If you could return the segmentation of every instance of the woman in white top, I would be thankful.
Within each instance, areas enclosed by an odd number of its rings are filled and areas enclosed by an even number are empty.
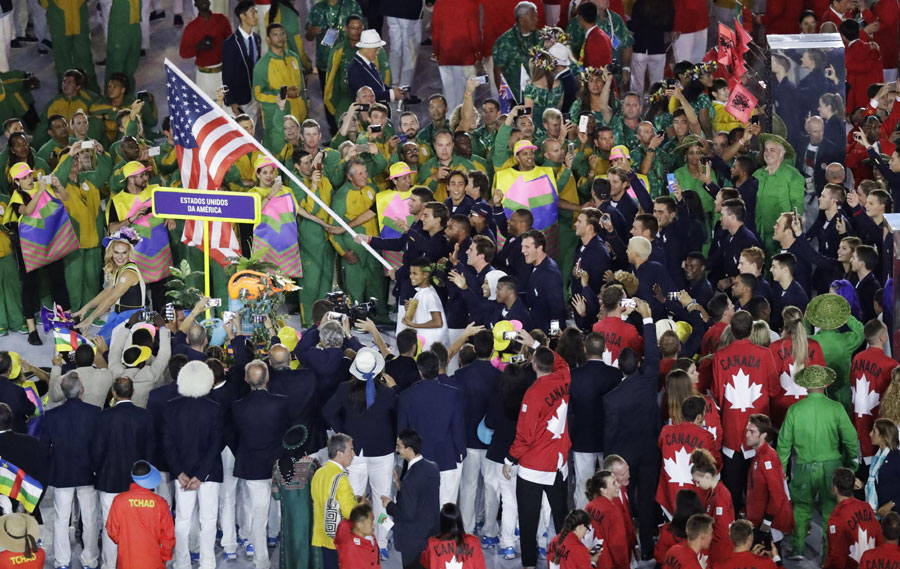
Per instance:
[[[425,258],[415,259],[411,264],[410,273],[411,284],[417,289],[414,298],[406,302],[405,311],[400,321],[400,329],[413,327],[424,340],[423,351],[428,350],[433,343],[440,342],[449,346],[449,333],[445,315],[441,301],[430,282],[433,270],[429,260]]]

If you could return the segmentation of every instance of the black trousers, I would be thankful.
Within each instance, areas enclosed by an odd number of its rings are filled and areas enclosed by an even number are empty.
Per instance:
[[[745,501],[744,495],[747,487],[747,478],[749,469],[752,459],[745,459],[742,452],[738,449],[731,458],[727,457],[723,452],[722,456],[723,462],[723,466],[721,474],[721,479],[724,484],[731,494],[735,513],[740,511],[743,506]]]
[[[321,551],[322,565],[322,569],[339,569],[337,550],[324,547],[317,548]]]
[[[629,500],[634,514],[638,521],[638,533],[642,556],[651,559],[654,551],[654,537],[657,531],[660,509],[655,499],[661,460],[658,450],[648,442],[637,441],[632,445],[637,452],[622,451],[618,452],[628,463],[630,471],[630,480],[628,488]]]
[[[551,511],[552,520],[557,532],[561,529],[567,512],[567,487],[561,473],[557,472],[553,485],[538,484],[524,479],[518,475],[516,483],[516,499],[518,508],[522,561],[523,567],[535,567],[537,562],[537,532],[543,496],[546,492]]]
[[[65,310],[70,310],[70,300],[65,281],[65,268],[62,258],[34,271],[26,272],[24,260],[20,247],[14,247],[22,283],[22,311],[25,319],[34,319],[40,307],[40,301],[38,287],[39,274],[43,271],[47,272],[53,301]]]

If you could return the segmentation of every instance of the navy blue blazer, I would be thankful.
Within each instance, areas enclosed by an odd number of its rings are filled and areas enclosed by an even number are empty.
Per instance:
[[[394,453],[396,442],[396,413],[398,402],[399,387],[390,388],[377,381],[375,383],[375,399],[371,407],[361,409],[349,398],[353,387],[365,385],[354,377],[348,381],[341,383],[334,394],[323,407],[322,414],[327,425],[336,432],[344,432],[352,437],[357,454],[363,454],[367,457],[385,456]]]
[[[564,113],[568,113],[572,105],[576,99],[577,94],[581,86],[579,79],[574,75],[570,69],[566,69],[556,77],[557,81],[562,84],[563,90],[563,98],[560,110]]]
[[[315,450],[322,448],[327,443],[326,434],[320,416],[321,404],[325,401],[319,401],[317,397],[317,379],[315,373],[307,369],[301,369],[295,370],[285,369],[283,370],[272,370],[268,387],[269,391],[274,394],[283,395],[288,398],[290,426],[302,424],[308,429],[308,449]]]
[[[550,331],[550,320],[558,320],[561,328],[565,326],[566,317],[561,274],[557,263],[548,256],[540,264],[534,267],[529,276],[525,299],[525,304],[529,308],[532,325],[546,332]]]
[[[392,517],[395,524],[394,541],[395,549],[400,552],[405,564],[409,564],[413,559],[417,559],[426,546],[428,538],[436,534],[439,528],[440,504],[439,492],[440,482],[440,473],[437,465],[423,457],[410,467],[401,480],[401,486],[395,501],[389,503],[386,508],[387,513]]]
[[[165,472],[170,472],[169,467],[166,452],[165,454],[163,444],[165,420],[165,410],[169,401],[179,396],[176,383],[172,382],[161,386],[150,391],[147,403],[146,408],[151,414],[154,426],[154,456],[149,460],[158,470]]]
[[[383,103],[389,103],[391,100],[391,90],[389,86],[385,84],[381,74],[378,69],[366,62],[359,53],[356,53],[350,62],[347,69],[350,92],[354,97],[360,88],[367,86],[371,88],[374,92],[376,101]]]
[[[94,485],[94,471],[91,459],[91,446],[94,440],[97,421],[101,411],[100,408],[75,398],[68,400],[61,405],[47,411],[42,420],[41,441],[50,453],[50,485],[60,488]]]
[[[193,349],[187,342],[187,337],[185,333],[179,330],[172,338],[172,355],[182,354],[188,357],[189,361],[205,361],[208,356],[203,352]]]
[[[476,324],[487,326],[491,326],[497,322],[504,320],[517,320],[523,323],[523,329],[532,330],[532,323],[531,314],[521,298],[517,298],[508,311],[504,304],[482,297],[480,289],[476,290],[470,287],[462,291],[468,310]]]
[[[148,460],[153,456],[155,435],[151,413],[147,410],[136,406],[130,401],[120,401],[112,407],[102,410],[98,417],[96,433],[92,450],[92,459],[96,476],[95,489],[109,493],[120,493],[128,490],[132,481],[131,471],[135,462],[139,460]]]
[[[737,267],[741,253],[744,249],[755,246],[759,247],[760,243],[757,236],[744,224],[732,235],[726,231],[723,235],[721,246],[715,253],[710,255],[706,262],[706,266],[709,272],[710,282],[714,284],[723,278],[737,276],[738,272]]]
[[[420,375],[414,358],[402,355],[386,361],[385,368],[385,373],[393,378],[401,392],[420,379]]]
[[[235,454],[234,476],[247,480],[263,480],[271,478],[273,466],[281,452],[282,438],[290,425],[289,399],[285,396],[271,393],[265,389],[258,389],[232,404],[232,415],[237,437],[237,448]]]
[[[416,429],[423,438],[422,455],[434,461],[441,470],[452,470],[466,455],[464,416],[464,401],[463,396],[458,389],[441,383],[437,379],[423,380],[417,382],[400,394],[398,408],[398,432],[408,428]]]
[[[0,434],[0,458],[18,467],[45,486],[49,485],[50,458],[47,450],[38,439],[29,435],[7,431]],[[39,511],[35,510],[34,515],[38,517]]]
[[[236,104],[245,105],[253,101],[252,84],[253,71],[256,63],[261,56],[261,43],[260,36],[254,31],[252,37],[255,44],[255,61],[251,61],[246,45],[240,30],[236,31],[224,41],[222,47],[222,84],[228,87],[224,101],[226,105]]]
[[[603,397],[622,382],[622,374],[618,369],[607,364],[600,360],[589,360],[583,365],[571,370],[571,381],[569,391],[569,405],[568,409],[569,431],[573,452],[595,453],[604,451],[604,424]]]
[[[589,276],[588,284],[594,290],[600,290],[603,284],[603,276],[605,271],[609,269],[611,260],[609,252],[605,244],[599,236],[595,236],[586,245],[579,243],[575,256],[573,265],[578,265],[580,260],[580,265],[581,269],[587,272]],[[573,294],[581,294],[582,290],[581,279],[570,278],[571,290]]]
[[[28,398],[23,388],[11,382],[8,378],[0,377],[0,402],[6,403],[10,407],[13,414],[13,423],[12,427],[13,431],[20,433],[25,433],[27,420],[35,411],[35,406]]]
[[[169,401],[164,410],[163,448],[169,465],[171,478],[177,478],[182,472],[190,478],[195,477],[202,482],[223,482],[223,468],[220,454],[224,446],[224,411],[218,403],[205,397],[196,398],[179,396]]]
[[[476,449],[487,449],[488,445],[481,442],[477,435],[477,426],[486,416],[491,399],[497,397],[497,386],[501,372],[488,361],[482,360],[477,360],[458,369],[454,375],[454,378],[461,389],[465,399],[465,423],[466,447]]]
[[[498,229],[506,239],[506,243],[496,254],[492,262],[493,266],[518,279],[520,295],[527,289],[527,279],[531,272],[532,266],[525,262],[524,256],[521,250],[521,236],[512,236],[508,233],[506,216],[502,207],[494,207],[493,213]]]

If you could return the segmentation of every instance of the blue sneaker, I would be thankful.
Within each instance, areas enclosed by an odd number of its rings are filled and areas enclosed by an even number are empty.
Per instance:
[[[481,544],[483,548],[490,548],[495,546],[499,544],[499,537],[481,536]]]
[[[542,547],[538,547],[538,559],[542,559],[546,560],[546,548]]]
[[[503,556],[504,560],[510,560],[515,559],[516,554],[514,547],[510,547],[503,548],[498,548],[498,554]]]
[[[69,569],[69,566],[58,566],[60,567],[56,567],[55,569]]]
[[[246,545],[245,553],[248,558],[253,558],[255,554],[254,548],[252,544],[248,543]]]
[[[227,561],[236,561],[237,559],[237,553],[235,552],[225,552],[224,555],[224,559]]]
[[[389,554],[387,549],[385,548],[381,548],[380,551],[380,555],[382,560],[388,560],[389,558]]]
[[[274,548],[278,545],[280,537],[267,537],[267,547],[270,548]]]
[[[190,552],[190,555],[191,563],[198,563],[200,559],[200,553]]]
[[[520,536],[519,528],[517,526],[514,533],[517,538]]]

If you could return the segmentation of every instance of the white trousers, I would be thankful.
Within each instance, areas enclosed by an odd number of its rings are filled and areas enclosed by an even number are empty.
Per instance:
[[[213,73],[202,72],[198,70],[195,74],[195,82],[200,89],[210,97],[214,102],[217,97],[217,89],[223,86],[221,71]]]
[[[467,448],[467,455],[463,461],[460,482],[460,487],[458,503],[466,533],[474,533],[474,529],[478,512],[476,510],[476,499],[479,479],[485,459],[486,450]],[[487,494],[484,499],[487,501]]]
[[[106,524],[113,500],[119,493],[110,493],[98,491],[101,510],[102,534],[102,558],[101,569],[116,569],[117,565],[117,546],[108,535],[106,528]]]
[[[545,4],[544,9],[545,7],[546,25],[549,26],[556,26],[560,18],[561,10],[559,5],[553,5]]]
[[[71,557],[71,548],[69,540],[69,529],[74,499],[77,494],[80,515],[83,526],[82,539],[84,547],[80,557],[82,566],[91,567],[96,567],[99,556],[99,548],[98,543],[99,529],[98,497],[97,492],[93,486],[82,486],[65,488],[53,488],[53,506],[55,518],[53,528],[53,554],[55,562],[54,567],[70,566]]]
[[[596,471],[597,464],[602,461],[603,456],[602,453],[591,453],[573,452],[574,458],[575,484],[574,504],[576,508],[583,509],[589,501],[585,494],[585,487],[587,479],[591,478]]]
[[[475,69],[474,65],[466,66],[458,66],[440,65],[439,71],[443,88],[443,94],[447,100],[448,108],[451,112],[464,101],[466,81],[475,74]]]
[[[100,18],[104,34],[104,38],[108,38],[109,16],[111,9],[112,0],[99,0],[98,2]],[[142,34],[143,32],[143,12],[142,14]],[[104,49],[103,53],[105,53]]]
[[[651,54],[634,53],[632,56],[631,67],[632,65],[631,86],[632,90],[642,96],[648,88],[656,82],[662,81],[664,77],[665,60],[666,54]],[[645,81],[645,74],[648,76]]]
[[[49,33],[46,18],[46,10],[42,8],[37,0],[14,0],[13,5],[14,9],[15,27],[16,37],[25,37],[29,16],[33,25],[34,36],[40,41],[49,39]]]
[[[197,14],[192,2],[188,0],[172,0],[172,8],[175,15],[186,15],[188,20],[195,19]],[[185,22],[186,25],[189,22]]]
[[[258,14],[257,31],[259,33],[261,41],[260,58],[268,51],[268,46],[266,29],[267,25],[266,21],[268,12],[271,6],[267,4],[256,4],[257,14]]]
[[[193,514],[196,506],[198,512],[199,522],[199,539],[200,569],[214,569],[216,565],[215,550],[216,525],[219,494],[221,483],[215,482],[203,482],[197,490],[191,491],[182,490],[180,483],[175,488],[176,503],[174,565],[174,569],[190,569],[191,565],[190,550],[190,538]]]
[[[159,486],[153,491],[166,500],[169,505],[170,509],[172,508],[175,486],[169,472],[160,471],[161,479]]]
[[[516,479],[518,466],[511,467],[511,479],[506,479],[502,472],[504,464],[485,459],[482,464],[485,488],[485,523],[482,534],[491,537],[497,536],[499,531],[500,548],[515,547],[515,529],[517,524]],[[498,528],[497,517],[497,512],[502,503],[501,519]]]
[[[703,29],[696,32],[680,35],[673,45],[673,55],[676,63],[687,60],[693,63],[697,63],[701,62],[706,51],[707,37],[707,30]]]
[[[0,18],[0,72],[4,72],[9,71],[9,62],[10,42],[14,39],[13,24],[13,14],[10,13]]]
[[[247,499],[238,500],[238,480],[233,474],[235,458],[231,450],[226,446],[222,452],[223,470],[223,483],[219,493],[219,524],[223,533],[220,543],[225,553],[235,553],[237,549],[236,516],[240,531],[240,538],[245,541],[249,534],[249,517],[247,509]]]
[[[241,479],[242,485],[247,492],[250,505],[250,541],[255,550],[254,565],[257,569],[269,569],[270,565],[267,546],[267,524],[269,516],[269,508],[271,499],[271,489],[272,483],[271,479],[257,480],[245,480]]]
[[[441,506],[447,503],[457,503],[462,469],[458,462],[455,469],[443,471],[440,472],[440,482],[439,497]]]
[[[29,16],[28,0],[13,0],[13,7],[14,35],[11,39],[18,37],[22,37],[25,35]]]
[[[421,42],[422,30],[421,20],[410,20],[392,17],[385,17],[391,42],[390,46],[389,61],[392,72],[391,83],[395,85],[412,85],[419,47]],[[350,95],[355,97],[355,93]]]
[[[391,491],[393,480],[392,474],[395,461],[394,454],[370,457],[359,455],[355,456],[348,469],[348,478],[355,496],[363,496],[368,493],[371,497],[369,502],[372,506],[375,519],[379,518],[384,509],[381,500],[381,496],[391,497]],[[380,548],[387,548],[387,533],[382,524],[375,524],[375,534],[377,542]]]

